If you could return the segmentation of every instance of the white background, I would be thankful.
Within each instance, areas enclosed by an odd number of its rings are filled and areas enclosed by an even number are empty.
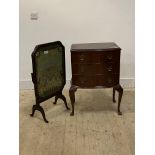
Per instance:
[[[155,98],[155,90],[154,92],[155,84],[155,70],[154,72],[155,64],[154,40],[155,32],[155,19],[154,21],[155,10],[154,8],[155,2],[150,0],[144,2],[144,0],[136,0],[136,65],[136,128],[136,155],[155,155],[155,148],[154,150],[155,143]],[[1,73],[0,80],[1,84],[0,95],[0,106],[1,110],[0,115],[0,154],[4,155],[8,155],[13,154],[18,155],[19,149],[19,126],[18,122],[19,118],[19,78],[18,70],[19,66],[18,61],[19,63],[18,34],[19,36],[18,29],[19,31],[18,22],[18,1],[9,1],[5,0],[0,6],[0,13],[1,25],[0,29],[1,53],[1,57],[0,65]]]
[[[134,28],[134,0],[45,0],[47,1],[39,0],[20,0],[20,54],[20,82],[21,88],[30,88],[25,84],[31,82],[31,70],[32,72],[31,54],[35,46],[35,45],[53,41],[60,40],[64,45],[66,49],[66,78],[68,82],[71,78],[70,47],[72,43],[102,42],[114,42],[118,44],[122,49],[121,62],[121,78],[122,86],[125,82],[125,84],[130,87],[134,87],[135,69],[134,71],[135,65]],[[38,13],[38,20],[31,20],[30,15],[34,12]]]

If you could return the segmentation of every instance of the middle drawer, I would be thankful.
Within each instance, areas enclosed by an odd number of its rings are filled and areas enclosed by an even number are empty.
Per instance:
[[[105,74],[103,75],[111,73],[112,74],[119,74],[119,63],[117,62],[111,63],[113,62],[105,62],[101,64],[72,64],[72,74],[77,75],[96,75]]]

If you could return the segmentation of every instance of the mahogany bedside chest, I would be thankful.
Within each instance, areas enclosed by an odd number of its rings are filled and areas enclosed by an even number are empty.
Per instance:
[[[118,91],[119,94],[118,99],[118,108],[117,110],[119,115],[121,115],[120,106],[121,100],[123,93],[123,89],[121,86],[119,82],[120,74],[120,56],[121,48],[114,43],[113,42],[109,42],[107,43],[96,43],[76,44],[72,44],[71,49],[71,57],[72,73],[71,86],[69,92],[72,108],[71,116],[72,115],[74,115],[75,91],[79,88],[87,88],[91,89],[104,88],[113,88],[113,102],[116,102],[115,97],[115,91]]]

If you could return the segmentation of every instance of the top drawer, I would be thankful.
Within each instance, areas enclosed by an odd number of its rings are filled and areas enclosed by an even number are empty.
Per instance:
[[[92,53],[88,52],[87,53],[85,52],[78,52],[74,53],[71,53],[71,62],[74,63],[91,63],[92,61]]]
[[[95,51],[91,51],[89,52],[71,52],[71,60],[72,64],[77,63],[103,63],[105,61],[119,61],[120,59],[120,51],[97,51],[99,52]]]

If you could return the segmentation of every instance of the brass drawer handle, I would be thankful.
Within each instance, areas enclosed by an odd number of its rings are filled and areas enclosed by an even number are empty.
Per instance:
[[[112,60],[112,55],[108,55],[107,58],[110,60]]]
[[[106,69],[110,72],[111,72],[113,68],[111,67],[113,66],[111,66]]]
[[[84,61],[84,55],[81,55],[80,57],[80,61]]]

